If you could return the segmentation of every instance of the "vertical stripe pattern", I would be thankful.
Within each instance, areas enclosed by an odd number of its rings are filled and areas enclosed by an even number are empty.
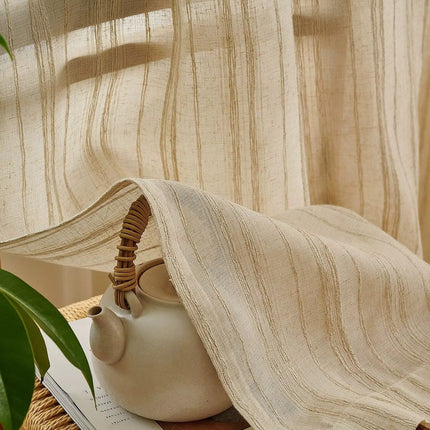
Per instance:
[[[14,63],[4,54],[0,55],[2,78],[0,93],[0,244],[3,250],[67,264],[107,270],[115,251],[117,229],[130,201],[143,192],[155,211],[138,253],[140,262],[165,253],[174,280],[233,400],[255,429],[337,428],[341,429],[414,428],[421,418],[430,420],[428,406],[428,328],[429,274],[427,265],[417,257],[430,258],[430,163],[430,8],[428,0],[306,0],[205,0],[129,2],[125,0],[65,1],[30,0],[24,3],[5,0],[0,6],[0,30],[13,49]]]
[[[106,270],[116,263],[104,259],[107,253],[114,255],[125,207],[142,193],[151,207],[152,216],[139,244],[138,263],[163,255],[171,278],[203,342],[234,405],[254,429],[306,429],[321,428],[344,429],[414,429],[421,421],[430,417],[428,398],[430,394],[430,314],[428,308],[430,285],[430,266],[393,238],[354,212],[341,207],[320,205],[288,210],[272,218],[178,182],[135,179],[120,182],[89,209],[69,222],[49,230],[3,245],[5,251],[56,261],[62,264],[76,264]]]

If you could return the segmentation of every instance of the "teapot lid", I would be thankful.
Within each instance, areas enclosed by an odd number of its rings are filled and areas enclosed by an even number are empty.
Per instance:
[[[163,259],[157,259],[140,266],[138,276],[138,287],[148,296],[162,301],[174,303],[181,303],[181,300],[177,294],[175,289],[170,279],[165,265]]]

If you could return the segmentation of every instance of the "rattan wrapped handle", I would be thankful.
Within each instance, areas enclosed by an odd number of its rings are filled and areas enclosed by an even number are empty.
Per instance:
[[[140,241],[142,235],[147,225],[149,217],[151,213],[149,205],[143,195],[134,202],[131,205],[128,213],[124,219],[120,235],[121,240],[120,245],[117,246],[118,254],[115,258],[117,263],[112,274],[109,275],[115,290],[115,301],[117,305],[124,309],[130,309],[125,298],[125,293],[129,291],[134,291],[137,283],[136,272],[134,261],[136,257],[135,251],[139,248],[137,245]]]

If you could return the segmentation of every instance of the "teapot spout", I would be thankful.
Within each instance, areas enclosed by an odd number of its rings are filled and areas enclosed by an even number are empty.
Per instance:
[[[98,359],[108,364],[112,364],[116,362],[122,357],[125,347],[125,337],[124,328],[120,318],[108,308],[103,306],[94,306],[87,310],[87,316],[92,319],[92,322],[90,332],[90,344],[92,352]]]

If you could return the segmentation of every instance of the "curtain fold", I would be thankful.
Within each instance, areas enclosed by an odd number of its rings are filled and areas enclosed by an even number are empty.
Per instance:
[[[421,240],[420,230],[427,233],[428,88],[429,38],[427,1],[338,0],[274,1],[188,0],[183,2],[125,1],[94,2],[37,0],[3,3],[0,26],[15,55],[11,64],[6,54],[1,56],[2,85],[0,89],[1,171],[1,241],[38,231],[64,221],[90,205],[116,181],[132,176],[176,180],[206,190],[263,213],[275,214],[287,208],[327,202],[353,209],[419,254],[428,247],[426,233]]]
[[[137,263],[162,256],[173,284],[181,298],[203,342],[234,405],[254,429],[414,429],[424,419],[429,419],[430,368],[428,364],[430,349],[430,266],[389,235],[354,212],[338,206],[315,205],[289,210],[273,218],[180,183],[161,180],[128,179],[117,184],[88,210],[62,225],[20,240],[11,245],[17,253],[25,252],[65,264],[76,259],[75,249],[81,249],[79,265],[100,260],[108,251],[114,256],[124,207],[143,194],[150,205],[152,214],[139,244]],[[105,221],[102,227],[93,228],[102,217]],[[100,265],[108,271],[111,260]]]
[[[185,202],[170,190],[175,189],[197,210],[220,210],[207,228],[220,242],[241,232],[246,252],[229,270],[239,290],[254,287],[253,301],[281,298],[301,324],[301,333],[318,333],[316,322],[324,322],[329,360],[325,362],[311,339],[306,347],[307,360],[321,372],[333,366],[352,384],[349,392],[333,373],[305,383],[306,375],[300,374],[301,388],[292,390],[297,375],[289,371],[281,385],[265,386],[271,378],[251,384],[252,375],[230,373],[237,356],[232,357],[225,374],[234,381],[229,392],[255,428],[414,428],[429,412],[422,399],[428,394],[426,366],[421,360],[428,355],[427,319],[429,307],[428,266],[420,258],[430,259],[430,201],[428,194],[430,161],[430,6],[428,0],[207,0],[159,1],[5,0],[0,6],[0,29],[14,53],[13,63],[6,54],[0,55],[0,250],[68,265],[111,271],[121,223],[132,201],[144,192],[158,195],[152,204],[159,214],[149,225],[139,249],[138,262],[169,254],[169,267],[208,350],[217,336],[215,315],[200,288],[217,270],[210,261],[189,263],[194,253],[166,249],[171,234],[177,246],[197,242],[199,231],[184,221],[199,223],[191,211],[179,224],[177,210]],[[286,257],[274,267],[282,271],[287,256],[291,264],[282,279],[289,280],[315,262],[312,285],[320,291],[315,323],[307,320],[293,283],[289,283],[289,295],[259,297],[261,282],[276,279],[270,268],[271,248]],[[265,313],[263,305],[259,317],[250,317],[256,333],[266,333],[267,338],[251,338],[242,330],[250,358],[253,344],[260,348],[271,336],[281,352],[290,339],[280,334],[277,318],[288,327],[289,316]],[[292,357],[274,355],[269,374],[273,377]],[[378,350],[378,341],[386,351],[397,351],[400,369]],[[281,246],[270,240],[275,227],[286,232]],[[227,348],[222,352],[211,351],[220,373]],[[365,317],[350,326],[343,319],[348,312]],[[212,315],[207,327],[198,318],[204,308]],[[383,319],[382,333],[371,323],[374,314]],[[355,362],[356,347],[367,342],[366,352]],[[373,355],[378,361],[376,377],[367,367]],[[233,246],[234,242],[213,248],[221,255]],[[362,303],[376,299],[373,316]],[[256,232],[261,222],[270,233],[266,238]],[[362,330],[359,341],[348,336],[353,328]],[[335,396],[327,403],[321,399],[321,392]],[[301,274],[300,288],[307,282],[306,273]],[[264,280],[255,271],[262,263]],[[250,363],[251,374],[261,363]],[[343,405],[343,396],[348,395],[349,406]],[[251,271],[239,272],[242,263]],[[334,289],[322,290],[325,281]],[[244,321],[232,319],[235,328]]]

